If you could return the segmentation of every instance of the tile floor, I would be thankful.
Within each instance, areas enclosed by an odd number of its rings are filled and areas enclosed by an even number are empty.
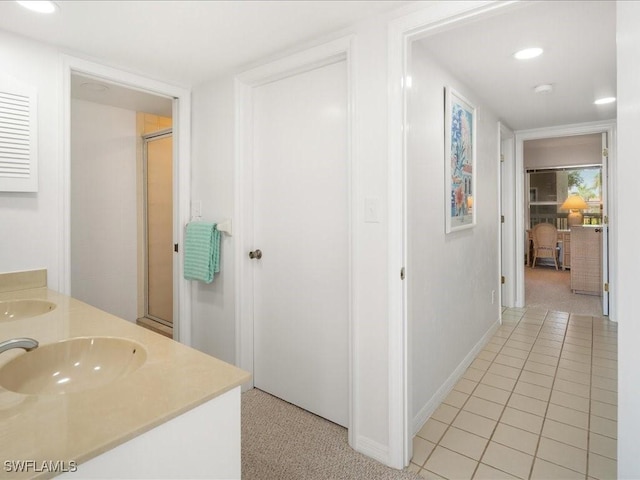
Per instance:
[[[414,439],[414,455],[409,469],[428,479],[584,479],[616,479],[617,417],[617,324],[605,318],[528,308],[524,309],[506,309],[503,313],[503,324]]]

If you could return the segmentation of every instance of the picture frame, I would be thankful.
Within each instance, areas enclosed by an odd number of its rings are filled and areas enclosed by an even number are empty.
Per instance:
[[[477,198],[476,193],[476,130],[477,112],[475,106],[451,87],[445,87],[445,215],[446,221],[445,230],[446,234],[461,230],[471,228],[476,225]]]

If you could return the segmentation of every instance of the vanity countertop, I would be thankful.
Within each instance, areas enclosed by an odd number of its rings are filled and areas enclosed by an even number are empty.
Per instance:
[[[0,465],[0,477],[21,477],[15,472],[7,472],[6,461],[31,461],[40,466],[45,462],[75,462],[79,464],[107,451],[248,381],[250,374],[234,366],[100,310],[70,297],[45,288],[35,288],[0,293],[0,301],[19,299],[45,299],[58,305],[54,310],[34,317],[11,321],[0,321],[0,341],[18,337],[32,337],[43,345],[75,337],[102,336],[123,337],[136,341],[145,347],[147,354],[146,362],[137,370],[105,386],[73,393],[41,395],[23,395],[0,388],[0,448],[4,465]],[[0,367],[16,356],[24,354],[23,350],[13,349],[0,354]],[[22,474],[24,478],[38,476],[33,471]],[[52,476],[44,471],[41,476]]]

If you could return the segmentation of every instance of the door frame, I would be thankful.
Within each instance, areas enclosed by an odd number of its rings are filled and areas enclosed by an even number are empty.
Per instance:
[[[406,132],[408,127],[406,119],[406,89],[410,80],[409,70],[411,43],[443,28],[478,19],[517,5],[515,1],[469,1],[462,2],[434,2],[419,10],[391,21],[388,28],[387,77],[389,106],[388,113],[388,246],[388,255],[389,383],[389,438],[388,465],[395,468],[402,468],[408,465],[412,456],[411,386],[409,380],[411,351],[408,339],[407,284],[399,273],[407,264],[407,233],[408,229],[406,211]]]
[[[60,207],[63,226],[60,233],[62,249],[60,271],[60,283],[63,293],[70,294],[71,288],[71,234],[70,230],[71,214],[70,188],[71,174],[71,76],[75,73],[87,75],[129,88],[173,99],[173,133],[174,137],[173,154],[174,161],[173,170],[174,175],[173,186],[174,203],[173,210],[173,233],[174,243],[184,245],[184,226],[189,222],[191,187],[191,91],[185,88],[154,80],[135,74],[68,55],[62,55],[62,138],[60,143],[61,149],[62,167],[60,179],[62,185],[63,197]],[[173,339],[187,345],[191,345],[191,283],[183,278],[183,254],[173,256],[174,316]]]
[[[608,171],[604,172],[606,176],[606,185],[603,184],[603,204],[603,215],[608,215],[609,221],[606,229],[608,233],[608,242],[603,242],[603,249],[608,247],[608,252],[603,250],[603,263],[608,266],[608,271],[603,270],[603,282],[610,283],[610,278],[615,278],[615,263],[608,260],[616,257],[615,246],[615,229],[611,228],[613,211],[611,193],[616,191],[615,184],[616,176],[614,172],[616,161],[616,121],[606,121],[602,122],[591,122],[536,129],[515,131],[515,163],[516,187],[515,191],[516,207],[516,232],[522,232],[521,241],[517,241],[515,247],[516,269],[516,307],[525,307],[525,268],[523,259],[525,254],[525,228],[524,221],[526,217],[525,190],[525,176],[523,146],[524,141],[529,140],[601,133],[607,133],[609,146],[608,151],[609,155],[607,164],[603,163],[603,169],[608,167]],[[609,295],[609,318],[615,321],[616,309],[615,296]]]
[[[357,373],[353,367],[357,362],[355,355],[353,328],[354,294],[354,226],[355,180],[353,134],[354,112],[353,49],[354,37],[349,35],[286,57],[241,73],[235,77],[236,132],[235,141],[235,219],[237,242],[235,251],[236,295],[235,301],[236,313],[236,366],[253,373],[254,367],[253,265],[246,253],[254,248],[253,215],[253,91],[261,85],[340,61],[345,60],[347,71],[347,155],[349,236],[348,267],[349,274],[348,345],[348,434],[349,444],[353,446],[354,428],[357,424],[354,420],[357,393],[354,388],[357,383],[355,379]],[[253,387],[253,378],[243,386],[244,391]]]
[[[514,253],[516,233],[515,227],[516,209],[515,194],[514,190],[515,186],[515,133],[503,123],[499,122],[499,142],[501,159],[500,166],[500,201],[501,215],[505,220],[501,221],[500,246],[500,267],[501,275],[505,280],[500,289],[500,306],[515,307],[516,269],[516,257]]]
[[[149,313],[149,219],[149,199],[148,183],[149,163],[148,152],[149,142],[166,138],[173,137],[173,129],[170,127],[147,134],[142,135],[143,146],[142,153],[143,201],[142,199],[142,208],[143,212],[142,216],[144,224],[143,231],[143,243],[144,257],[142,261],[144,268],[144,276],[143,301],[144,307],[143,316],[161,324],[162,325],[173,328],[173,321],[170,323],[166,320],[155,317]],[[173,170],[174,158],[172,158],[172,172]]]

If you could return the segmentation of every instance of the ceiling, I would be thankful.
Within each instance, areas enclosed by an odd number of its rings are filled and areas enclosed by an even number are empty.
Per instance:
[[[152,0],[103,1],[55,0],[60,8],[54,15],[34,14],[12,1],[0,1],[0,29],[15,33],[60,47],[65,51],[98,60],[108,60],[109,65],[121,67],[165,81],[185,86],[194,86],[264,58],[346,27],[365,18],[410,3],[405,1],[294,1],[258,0],[229,1],[195,0],[162,1]]]
[[[58,46],[64,51],[179,85],[194,86],[228,73],[339,30],[367,17],[417,2],[399,1],[301,1],[250,0],[240,1],[183,0],[173,1],[102,1],[56,0],[60,11],[50,16],[37,15],[10,1],[0,1],[0,29]],[[616,95],[615,1],[532,1],[498,9],[499,13],[480,20],[445,28],[419,41],[421,51],[431,56],[464,83],[510,127],[515,130],[562,125],[616,118],[616,105],[594,106],[595,97]],[[512,54],[521,48],[538,44],[546,50],[541,57],[523,62],[514,61]],[[551,94],[535,94],[532,87],[549,82],[555,87]],[[100,102],[96,92],[81,92],[74,83],[74,96]],[[101,103],[114,103],[120,90],[112,86]],[[157,107],[167,111],[167,99],[163,99]]]
[[[616,1],[535,1],[520,3],[500,14],[437,33],[420,40],[422,50],[451,72],[468,87],[510,127],[515,130],[528,129],[616,118],[616,104],[597,106],[593,104],[594,99],[605,96],[616,96],[616,26],[615,17]],[[525,61],[516,61],[512,55],[519,49],[538,45],[545,50],[541,57]],[[553,93],[535,94],[533,88],[542,84],[553,84]]]
[[[72,98],[115,107],[167,117],[172,117],[172,113],[173,103],[172,99],[144,92],[108,82],[88,76],[77,74],[71,74],[71,94]]]

